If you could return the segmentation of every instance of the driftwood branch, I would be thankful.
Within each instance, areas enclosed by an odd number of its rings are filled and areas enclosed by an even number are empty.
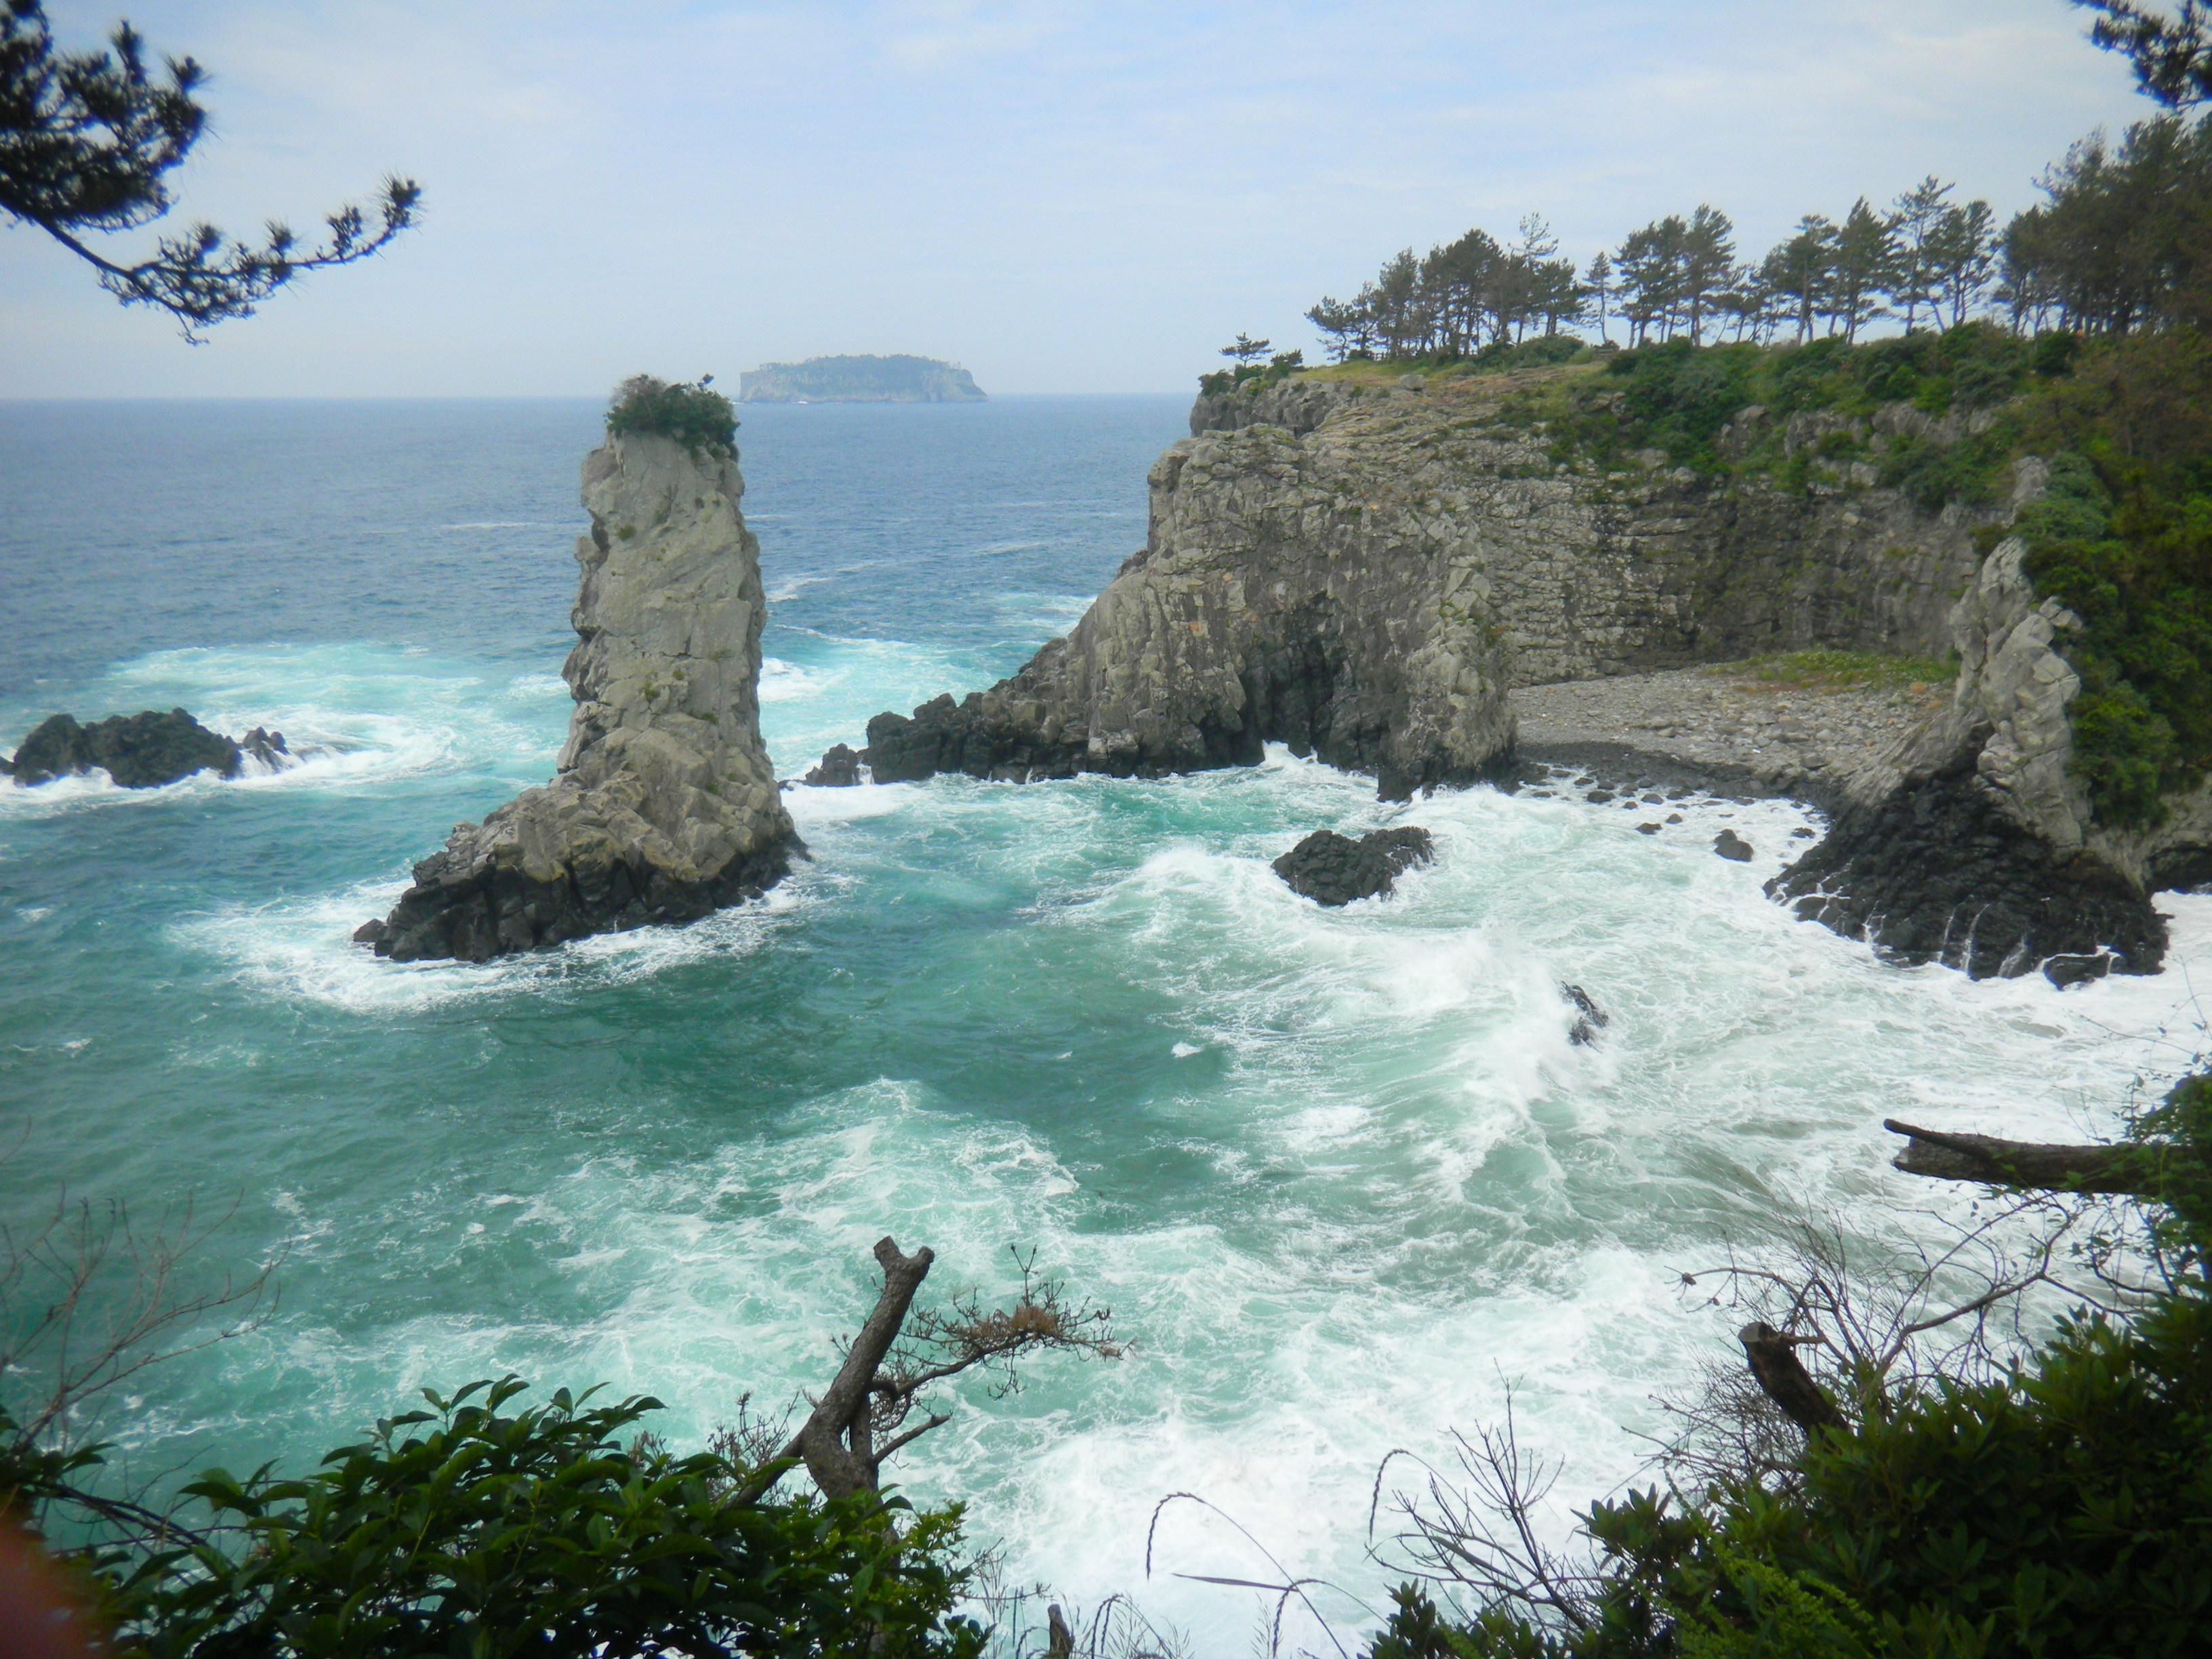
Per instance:
[[[1796,1346],[1820,1340],[1818,1337],[1790,1335],[1761,1321],[1746,1324],[1738,1334],[1753,1377],[1773,1403],[1809,1435],[1814,1429],[1845,1430],[1849,1425],[1841,1411],[1796,1357]]]
[[[1906,1148],[1893,1160],[1893,1168],[1916,1176],[2010,1188],[2102,1195],[2151,1196],[2159,1188],[2163,1161],[2160,1149],[2126,1145],[2073,1145],[2023,1142],[1978,1134],[1941,1132],[1886,1119],[1885,1129],[1909,1138]]]
[[[1012,1392],[1019,1384],[1014,1362],[1040,1350],[1069,1350],[1104,1358],[1119,1356],[1107,1310],[1067,1303],[1057,1281],[1037,1278],[1033,1257],[1016,1256],[1023,1272],[1022,1294],[1012,1308],[985,1310],[973,1293],[955,1298],[948,1310],[914,1308],[915,1299],[935,1258],[927,1246],[907,1255],[886,1236],[873,1249],[884,1278],[874,1308],[846,1349],[836,1376],[811,1407],[797,1431],[737,1489],[739,1502],[755,1502],[800,1463],[819,1489],[832,1498],[878,1491],[887,1459],[951,1419],[920,1398],[933,1385],[978,1368],[997,1376],[996,1394]],[[922,1419],[912,1427],[904,1425],[919,1405]],[[732,1444],[744,1445],[743,1434],[732,1434]]]

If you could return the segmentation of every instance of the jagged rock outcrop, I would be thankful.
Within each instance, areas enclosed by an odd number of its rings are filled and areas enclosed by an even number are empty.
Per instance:
[[[11,760],[0,758],[0,772],[12,775],[17,785],[31,786],[100,769],[123,788],[147,788],[165,786],[205,769],[226,780],[238,776],[246,755],[274,768],[291,760],[283,736],[255,726],[240,741],[203,726],[182,708],[106,718],[85,726],[67,713],[52,715],[27,735]]]
[[[583,577],[572,620],[580,638],[562,669],[577,703],[556,776],[473,824],[459,824],[444,848],[415,866],[415,882],[386,919],[367,923],[355,939],[398,961],[450,956],[472,961],[556,945],[586,933],[690,920],[759,893],[783,876],[799,847],[759,735],[757,692],[765,605],[755,542],[738,508],[744,487],[734,453],[694,453],[668,437],[636,434],[611,439],[584,462],[581,492],[592,528],[575,547]]]
[[[1173,446],[1152,469],[1149,538],[1071,634],[996,688],[871,720],[862,758],[879,781],[918,779],[946,770],[1016,781],[1085,771],[1150,775],[1252,762],[1269,740],[1378,777],[1386,795],[1483,776],[1512,745],[1510,686],[1679,666],[1816,645],[1938,655],[1949,647],[1943,612],[1975,573],[1974,514],[1923,514],[1895,492],[1822,482],[1813,494],[1639,465],[1604,473],[1555,461],[1547,434],[1508,408],[1495,381],[1442,381],[1424,391],[1293,379],[1199,399],[1192,438]]]
[[[1387,895],[1404,869],[1429,862],[1434,854],[1431,832],[1415,825],[1370,831],[1355,840],[1329,830],[1315,830],[1273,861],[1272,867],[1292,890],[1328,908],[1340,907],[1356,900]]]
[[[1149,538],[1071,633],[991,690],[871,720],[860,763],[883,782],[951,771],[1014,781],[1088,771],[1146,775],[1255,761],[1268,740],[1375,776],[1387,798],[1484,776],[1509,760],[1515,738],[1512,687],[1670,670],[1818,647],[1961,661],[1951,708],[1899,752],[1822,781],[1815,793],[1837,815],[1832,833],[1772,885],[1800,910],[1906,959],[1939,958],[1976,974],[2024,971],[2060,957],[2054,975],[2156,966],[2164,934],[2148,894],[2161,881],[2212,875],[2212,789],[2178,802],[2158,830],[2125,835],[2095,827],[2071,771],[2065,708],[2078,686],[2056,644],[2069,619],[2032,593],[2014,543],[1984,558],[1977,540],[2040,493],[2045,470],[2032,458],[2014,465],[2009,500],[1924,512],[1864,461],[1827,459],[1838,436],[1878,459],[1896,443],[1954,444],[1987,427],[1988,410],[1935,418],[1902,404],[1859,416],[1744,409],[1719,439],[1723,453],[1743,457],[1778,439],[1792,478],[1698,474],[1654,452],[1611,465],[1563,458],[1512,379],[1410,378],[1381,386],[1298,377],[1200,397],[1192,428],[1152,469]]]
[[[1860,937],[1900,961],[1940,961],[1979,977],[2044,970],[2062,984],[2112,971],[2154,971],[2162,960],[2166,930],[2148,895],[2166,880],[2191,869],[2212,843],[2212,787],[2173,800],[2160,824],[2124,833],[2095,823],[2087,788],[2071,770],[2072,738],[2067,708],[2081,687],[2060,648],[2080,621],[2055,600],[2039,600],[2024,568],[2025,544],[2009,537],[1994,550],[1949,616],[1961,666],[1949,704],[1907,738],[1888,763],[1855,777],[1826,837],[1768,888],[1802,915]]]

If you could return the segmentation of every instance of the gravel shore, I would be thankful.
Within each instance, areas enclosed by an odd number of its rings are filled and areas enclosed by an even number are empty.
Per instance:
[[[1525,761],[1583,765],[1609,777],[1628,771],[1653,772],[1729,791],[1791,795],[1827,805],[1836,799],[1855,775],[1879,765],[1923,720],[1948,701],[1948,682],[1850,683],[1751,664],[1734,664],[1517,688],[1510,696],[1518,720],[1517,752]]]

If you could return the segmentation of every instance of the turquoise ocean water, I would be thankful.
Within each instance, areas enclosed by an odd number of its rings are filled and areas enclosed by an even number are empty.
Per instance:
[[[917,1497],[967,1496],[975,1534],[1079,1601],[1126,1589],[1217,1651],[1245,1646],[1252,1598],[1170,1576],[1264,1572],[1248,1545],[1194,1509],[1171,1513],[1146,1581],[1145,1522],[1163,1493],[1190,1489],[1232,1514],[1286,1563],[1379,1602],[1387,1575],[1364,1555],[1368,1492],[1380,1456],[1492,1416],[1512,1385],[1523,1437],[1564,1461],[1563,1508],[1627,1477],[1659,1392],[1732,1343],[1727,1320],[1677,1302],[1674,1275],[1767,1230],[1779,1202],[1808,1194],[1873,1237],[1966,1199],[1887,1172],[1883,1115],[2053,1136],[2107,1125],[2136,1081],[2172,1076],[2200,1044],[2193,981],[2212,970],[2212,898],[2169,898],[2177,946],[2165,975],[2071,990],[1890,968],[1759,895],[1806,814],[1782,803],[1700,802],[1662,836],[1634,833],[1644,811],[1477,791],[1384,809],[1364,781],[1291,759],[1185,780],[793,791],[812,860],[762,906],[487,967],[380,963],[346,942],[449,830],[547,776],[565,728],[577,465],[598,425],[591,402],[0,405],[0,747],[58,708],[92,716],[181,703],[218,728],[281,727],[311,758],[282,775],[133,794],[95,781],[0,793],[0,1220],[33,1224],[62,1194],[228,1218],[196,1259],[209,1277],[281,1258],[276,1314],[258,1330],[138,1376],[105,1425],[137,1473],[308,1457],[432,1384],[501,1373],[658,1393],[677,1439],[823,1377],[870,1296],[869,1245],[885,1231],[940,1252],[933,1286],[1006,1289],[1013,1245],[1113,1310],[1133,1351],[1116,1364],[1047,1364],[1014,1399],[975,1398],[908,1468]],[[739,440],[771,606],[763,719],[778,768],[792,777],[876,710],[989,683],[1068,625],[1144,535],[1144,469],[1183,429],[1182,398],[1028,398],[953,408],[749,408]],[[1310,828],[1425,823],[1442,854],[1391,900],[1324,914],[1282,888],[1266,863]],[[1573,1048],[1559,982],[1583,985],[1613,1017],[1597,1045]],[[1724,823],[1758,848],[1748,866],[1711,854]]]

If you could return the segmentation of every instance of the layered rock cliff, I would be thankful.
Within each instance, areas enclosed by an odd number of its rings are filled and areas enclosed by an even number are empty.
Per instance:
[[[1823,496],[1741,486],[1656,465],[1596,472],[1554,459],[1549,434],[1509,409],[1510,380],[1362,392],[1335,381],[1297,380],[1198,403],[1193,437],[1171,447],[1152,469],[1149,538],[1071,634],[991,690],[870,721],[865,761],[884,781],[957,771],[995,777],[1168,772],[1255,760],[1267,740],[1378,775],[1388,791],[1479,777],[1511,749],[1510,686],[1735,659],[1815,645],[1939,655],[1948,645],[1943,612],[1976,569],[1973,515],[1920,514],[1893,492],[1833,487]]]
[[[1932,418],[1901,404],[1865,417],[1744,409],[1720,439],[1723,453],[1779,453],[1794,476],[1696,473],[1652,451],[1608,465],[1562,448],[1511,377],[1431,380],[1377,386],[1307,377],[1200,398],[1192,428],[1152,469],[1150,535],[1073,630],[994,688],[872,719],[860,761],[883,782],[954,771],[1000,779],[1164,773],[1255,761],[1268,740],[1376,775],[1385,794],[1478,777],[1510,759],[1515,741],[1511,688],[1829,647],[1960,660],[1951,706],[1878,763],[1820,792],[1835,830],[1774,889],[1811,915],[1906,960],[1941,959],[1977,975],[2020,972],[2060,957],[2055,976],[2157,965],[2164,932],[2148,893],[2212,847],[2212,805],[2184,802],[2160,830],[2127,838],[2098,831],[2068,767],[2065,707],[2076,685],[2055,642],[2068,620],[2031,592],[2014,542],[1984,556],[1977,546],[2041,489],[2044,469],[2031,459],[2013,467],[2008,496],[1984,509],[1921,510],[1861,461],[1823,459],[1838,437],[1860,455],[1905,441],[1946,446],[1973,434],[1987,415]],[[853,775],[849,750],[821,776]]]
[[[459,824],[444,848],[415,866],[413,884],[386,920],[368,923],[355,937],[397,960],[444,957],[476,960],[555,945],[586,933],[688,920],[759,893],[785,874],[799,846],[759,735],[757,689],[765,609],[756,544],[738,510],[744,485],[733,453],[695,452],[665,436],[636,434],[612,438],[584,462],[581,495],[592,526],[575,548],[582,579],[572,619],[579,638],[562,670],[577,704],[553,782],[527,791],[478,824]]]

